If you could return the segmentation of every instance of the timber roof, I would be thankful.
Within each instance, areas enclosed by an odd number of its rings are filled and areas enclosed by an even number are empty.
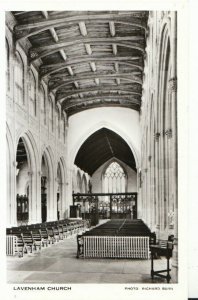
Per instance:
[[[102,165],[110,159],[112,158],[117,159],[123,162],[129,166],[136,171],[136,165],[134,157],[132,152],[129,146],[121,136],[114,132],[106,128],[102,128],[94,133],[83,143],[78,152],[75,160],[75,164],[90,175],[92,176],[95,171]]]
[[[87,109],[104,106],[119,106],[139,110],[141,105],[142,85],[147,28],[148,11],[17,11],[12,13],[15,18],[17,23],[14,28],[15,39],[19,42],[27,38],[31,45],[28,54],[29,63],[40,61],[39,72],[41,78],[47,80],[49,92],[54,92],[56,100],[66,112],[68,116]]]

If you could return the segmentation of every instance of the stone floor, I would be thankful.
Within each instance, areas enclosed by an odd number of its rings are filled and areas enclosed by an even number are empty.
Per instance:
[[[165,283],[165,279],[157,278],[153,280],[150,277],[150,267],[151,263],[150,260],[128,259],[76,259],[76,237],[73,236],[44,249],[36,253],[26,255],[22,258],[14,257],[7,257],[7,283],[57,283],[61,284],[72,283],[153,283]],[[166,260],[163,258],[155,260],[155,269],[163,269],[166,265]]]

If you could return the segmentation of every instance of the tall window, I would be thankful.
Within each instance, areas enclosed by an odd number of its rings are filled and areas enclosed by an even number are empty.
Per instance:
[[[126,191],[126,175],[122,167],[116,162],[112,162],[108,167],[105,172],[104,175],[104,185],[105,193],[125,193]]]
[[[29,107],[30,113],[32,116],[36,116],[36,81],[34,75],[32,71],[31,70],[29,75],[30,79],[30,85],[29,92],[30,96]]]
[[[46,107],[45,94],[44,89],[41,85],[39,92],[40,107],[41,111],[41,122],[44,126],[46,123]]]
[[[49,122],[50,130],[53,131],[53,103],[51,98],[49,96]]]
[[[24,68],[22,59],[19,53],[17,51],[16,55],[16,59],[14,76],[15,82],[15,95],[14,93],[15,98],[15,102],[19,103],[20,104],[24,104],[23,92],[24,88]]]

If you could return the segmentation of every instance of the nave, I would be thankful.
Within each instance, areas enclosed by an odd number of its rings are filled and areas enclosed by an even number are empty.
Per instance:
[[[47,270],[46,262],[55,249],[60,247],[60,256],[66,251],[69,240],[77,246],[77,240],[72,238],[55,243],[48,249],[41,248],[40,253],[26,254],[18,260],[17,256],[18,250],[10,251],[9,247],[17,248],[21,242],[23,251],[32,246],[43,230],[46,236],[40,236],[40,243],[47,243],[59,236],[61,230],[72,231],[69,222],[87,221],[94,227],[104,219],[135,221],[139,219],[147,226],[149,234],[154,233],[157,242],[165,240],[165,250],[169,243],[169,236],[174,237],[174,246],[171,261],[171,277],[173,282],[178,282],[178,223],[177,108],[177,11],[7,11],[6,16],[6,119],[6,163],[7,175],[6,224],[8,245],[7,254],[15,257],[8,257],[9,267],[15,266],[15,260],[23,269],[23,263],[31,261],[30,256],[36,265],[35,257],[42,257],[40,269]],[[145,260],[141,265],[137,281],[147,281],[146,276],[150,261]],[[126,245],[128,232],[123,238],[126,252],[134,248],[135,235],[141,232],[129,229],[132,248]],[[112,263],[125,269],[125,261],[122,262],[114,255]],[[114,239],[109,248],[118,248],[120,241]],[[126,260],[126,266],[136,264],[136,258]],[[83,264],[86,260],[76,259],[74,265]],[[150,247],[148,241],[151,236],[146,236],[146,250]],[[81,241],[85,246],[87,237],[83,235]],[[34,266],[30,264],[28,271],[34,271]],[[23,241],[27,230],[29,236]],[[36,234],[31,233],[33,228],[37,230]],[[44,253],[48,255],[45,262]],[[105,264],[100,257],[101,265]],[[42,258],[45,263],[42,267]],[[156,263],[161,261],[156,258]]]

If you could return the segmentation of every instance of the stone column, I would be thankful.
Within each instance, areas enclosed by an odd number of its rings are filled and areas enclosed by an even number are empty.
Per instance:
[[[172,12],[171,25],[171,47],[172,45],[171,61],[172,69],[171,78],[169,81],[169,88],[170,98],[172,106],[172,154],[173,161],[172,171],[173,169],[172,176],[172,192],[174,204],[174,246],[172,264],[172,277],[174,282],[178,282],[178,170],[177,143],[177,55],[177,16],[175,12]]]
[[[10,198],[11,196],[10,203],[10,208],[9,206],[10,211],[10,215],[9,226],[17,226],[17,211],[16,194],[16,162],[14,161],[11,165],[11,171],[10,178],[10,182],[6,184],[9,184],[11,190],[10,191]]]
[[[36,207],[36,212],[37,210],[36,217],[36,222],[38,223],[42,222],[41,215],[41,171],[39,171],[38,170],[36,179],[37,183],[37,189],[36,193],[37,199],[36,204],[37,202]]]
[[[155,184],[155,190],[156,208],[156,233],[158,238],[160,227],[160,205],[159,188],[159,145],[160,133],[156,132],[154,136],[155,142],[155,166],[154,175],[156,179]]]

